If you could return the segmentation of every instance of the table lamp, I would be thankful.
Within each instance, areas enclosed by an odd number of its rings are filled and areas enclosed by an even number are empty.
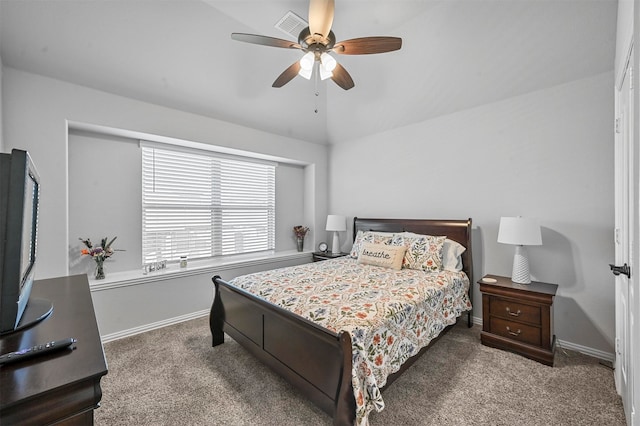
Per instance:
[[[512,281],[516,283],[527,284],[531,283],[529,268],[529,263],[525,246],[542,244],[540,226],[537,220],[529,218],[517,217],[501,217],[497,242],[505,244],[511,244],[516,246],[513,264],[512,277]]]
[[[335,254],[340,253],[340,248],[339,237],[338,232],[342,231],[346,231],[346,217],[341,215],[328,215],[327,220],[326,227],[326,231],[334,231],[332,248],[331,252]]]

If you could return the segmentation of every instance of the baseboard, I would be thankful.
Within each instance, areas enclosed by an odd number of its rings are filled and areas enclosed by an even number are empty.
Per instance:
[[[570,342],[558,339],[556,339],[556,348],[561,348],[570,350],[574,351],[596,358],[613,363],[615,359],[615,354],[588,347],[580,345]],[[472,317],[472,322],[477,325],[482,326],[483,322],[481,317],[476,317]]]
[[[472,316],[472,320],[473,324],[477,325],[482,326],[483,322],[481,317]]]
[[[580,345],[569,342],[563,340],[557,339],[556,342],[556,346],[560,348],[565,349],[572,350],[590,356],[606,361],[613,363],[615,361],[615,357],[614,353],[611,353]]]
[[[160,328],[175,324],[209,315],[210,309],[199,311],[171,318],[153,323],[147,324],[118,332],[102,335],[101,338],[103,344],[109,342]]]

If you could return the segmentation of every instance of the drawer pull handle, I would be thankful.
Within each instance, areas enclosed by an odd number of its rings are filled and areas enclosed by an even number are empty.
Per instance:
[[[516,317],[520,316],[521,312],[522,311],[518,309],[517,312],[513,313],[513,311],[512,313],[509,307],[506,307],[506,310],[509,315]]]
[[[515,332],[511,331],[510,327],[508,326],[506,326],[506,329],[509,334],[515,337],[518,337],[521,333],[521,329],[519,329]]]

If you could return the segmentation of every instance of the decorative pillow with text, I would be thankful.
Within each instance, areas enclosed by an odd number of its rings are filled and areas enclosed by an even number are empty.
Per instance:
[[[401,270],[406,250],[406,247],[402,246],[395,246],[383,244],[363,243],[358,259],[358,263],[360,263],[389,268],[396,270]]]
[[[389,245],[395,233],[385,232],[364,231],[360,230],[357,234],[353,245],[350,254],[351,258],[358,258],[363,244],[368,243],[381,244],[385,244]]]

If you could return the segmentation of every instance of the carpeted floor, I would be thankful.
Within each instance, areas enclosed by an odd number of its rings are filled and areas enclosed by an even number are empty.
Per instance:
[[[554,368],[548,367],[520,356],[480,345],[480,326],[469,329],[462,323],[441,339],[399,379],[382,393],[387,408],[370,416],[370,425],[625,425],[623,408],[614,386],[613,371],[593,358],[569,351],[557,350]],[[104,344],[109,372],[102,380],[102,406],[94,412],[96,425],[331,425],[331,417],[297,394],[296,390],[249,354],[228,336],[224,345],[212,349],[207,317]]]

